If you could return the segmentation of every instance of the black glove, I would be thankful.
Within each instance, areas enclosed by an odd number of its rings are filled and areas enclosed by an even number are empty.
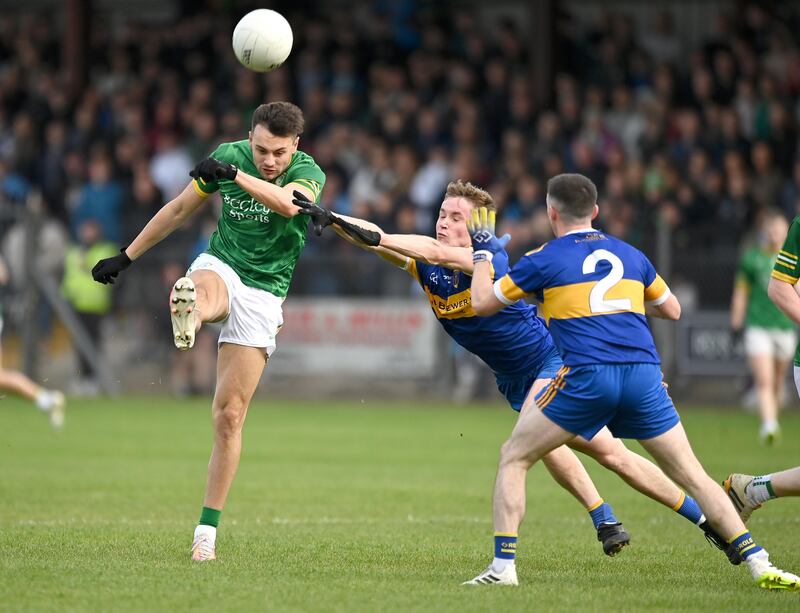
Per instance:
[[[300,214],[308,215],[311,219],[317,236],[321,236],[324,228],[334,223],[334,217],[331,212],[323,208],[308,200],[306,196],[301,192],[294,190],[292,203],[300,208]]]
[[[205,182],[213,182],[221,179],[234,180],[238,171],[237,167],[231,164],[209,157],[198,163],[193,170],[189,173],[191,177],[201,179]]]
[[[366,229],[345,220],[339,217],[333,213],[309,201],[304,194],[296,190],[293,192],[294,198],[292,202],[301,209],[301,214],[311,215],[313,221],[316,234],[321,235],[323,229],[328,226],[334,224],[338,226],[353,239],[367,246],[374,247],[380,245],[381,233]]]
[[[109,258],[102,259],[93,267],[92,272],[93,279],[98,282],[104,284],[114,284],[114,281],[120,272],[126,269],[133,261],[125,254],[125,248],[122,248],[120,254]]]

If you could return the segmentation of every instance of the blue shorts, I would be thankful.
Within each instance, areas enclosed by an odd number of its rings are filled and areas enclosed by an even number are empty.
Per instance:
[[[648,439],[663,434],[679,423],[680,419],[663,381],[659,364],[632,363],[628,364],[565,366],[554,380],[536,396],[537,404],[547,417],[566,430],[590,439],[606,425],[617,438]]]
[[[522,375],[514,377],[505,377],[501,375],[496,375],[497,387],[515,411],[520,411],[534,382],[538,379],[553,379],[563,365],[560,355],[555,347],[551,347],[531,371]]]

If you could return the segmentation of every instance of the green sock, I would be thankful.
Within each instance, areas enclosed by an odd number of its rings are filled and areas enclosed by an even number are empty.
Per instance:
[[[218,527],[219,522],[222,511],[210,508],[203,506],[199,522],[200,525],[206,525],[214,527]]]

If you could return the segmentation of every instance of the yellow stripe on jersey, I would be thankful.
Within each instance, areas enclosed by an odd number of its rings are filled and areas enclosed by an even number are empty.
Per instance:
[[[644,291],[644,298],[645,302],[650,302],[655,301],[662,297],[668,288],[666,283],[661,276],[657,274],[654,280]]]
[[[510,304],[522,299],[526,295],[526,292],[516,285],[509,275],[506,275],[499,280],[499,289],[502,294]]]
[[[792,285],[796,284],[798,280],[798,277],[794,277],[776,270],[773,270],[771,274],[772,277],[777,279],[788,283]]]
[[[798,256],[794,254],[792,254],[784,250],[779,250],[779,254],[783,255],[789,258],[790,259],[797,261],[798,260]]]
[[[561,319],[568,319],[612,314],[626,312],[632,312],[644,315],[644,285],[639,281],[628,279],[622,279],[602,295],[595,298],[602,301],[625,299],[630,300],[631,309],[627,309],[592,311],[592,292],[598,284],[594,281],[575,284],[545,289],[542,305],[542,315],[549,324],[550,318]]]
[[[200,196],[204,198],[206,198],[212,194],[203,191],[200,187],[198,183],[198,179],[193,179],[192,184],[196,193]]]
[[[319,183],[313,180],[307,179],[296,179],[290,184],[295,184],[305,188],[311,191],[314,201],[318,198],[321,190]]]
[[[415,278],[417,282],[420,282],[420,279],[417,267],[416,262],[413,258],[408,258],[406,265],[404,269],[413,277]]]
[[[438,319],[457,319],[467,317],[475,317],[475,312],[471,303],[471,289],[467,289],[463,291],[445,298],[435,295],[426,287],[423,288]]]

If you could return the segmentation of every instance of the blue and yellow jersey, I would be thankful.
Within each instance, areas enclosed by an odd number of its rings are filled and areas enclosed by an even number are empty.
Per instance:
[[[645,303],[662,304],[670,295],[669,289],[645,255],[625,242],[593,229],[587,229],[566,234],[523,256],[506,275],[495,282],[494,293],[504,304],[513,305],[524,296],[533,295],[541,304],[541,311],[566,366],[618,363],[661,363],[645,315]]]
[[[535,306],[519,302],[490,317],[480,317],[475,314],[471,301],[471,278],[468,274],[415,260],[409,259],[405,268],[421,285],[438,320],[445,330],[457,343],[483,360],[497,375],[513,377],[528,373],[538,366],[543,354],[553,348],[554,344],[541,320],[537,316]],[[508,269],[508,258],[504,253],[496,255],[493,263],[494,269],[504,272]]]

